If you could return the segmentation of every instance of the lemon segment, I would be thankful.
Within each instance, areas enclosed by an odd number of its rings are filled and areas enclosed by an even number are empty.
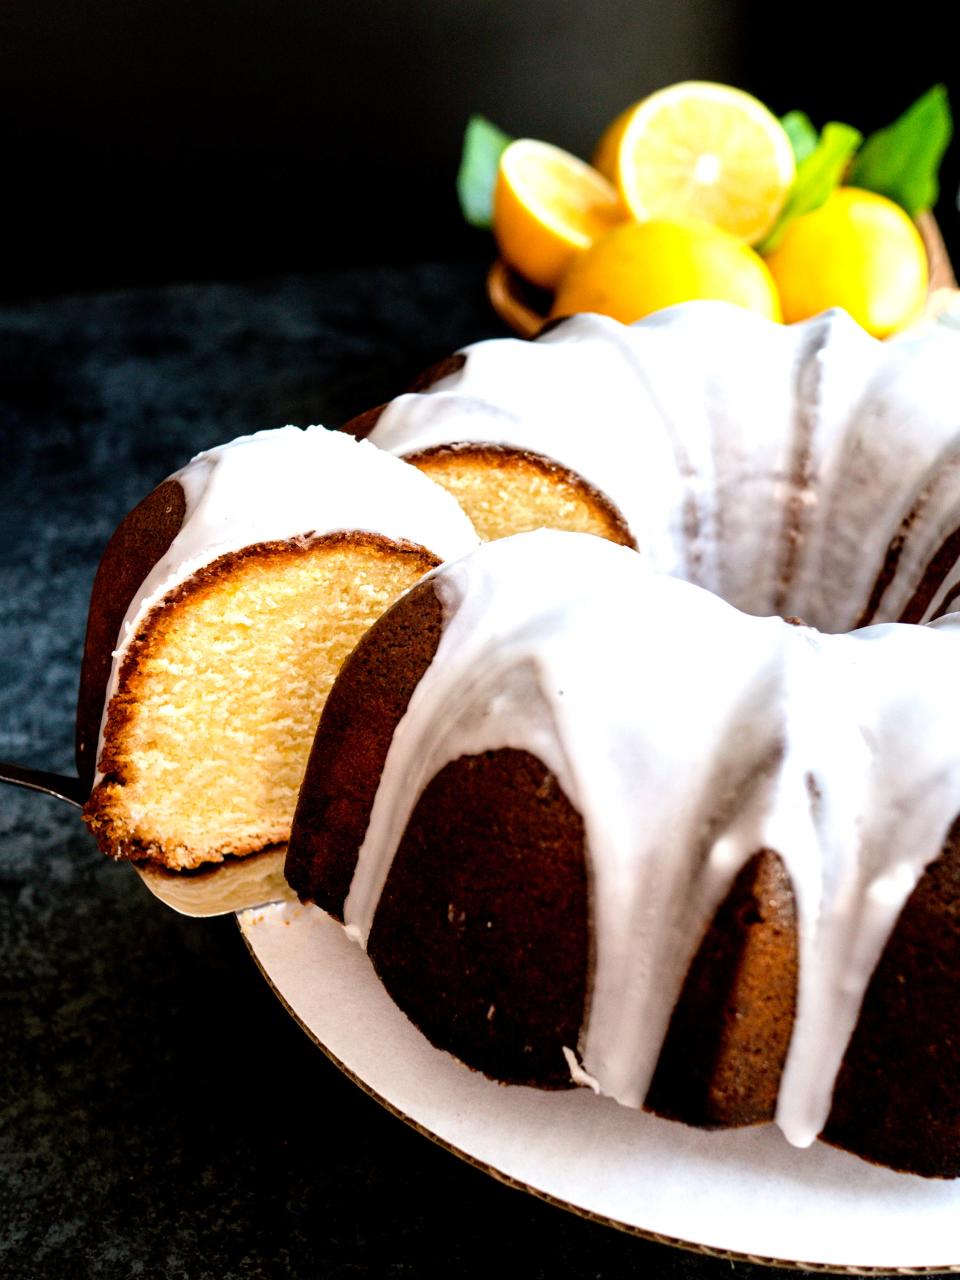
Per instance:
[[[508,146],[501,157],[494,194],[493,229],[502,257],[525,278],[544,288],[553,289],[574,257],[625,217],[615,187],[592,167],[559,147],[531,139],[518,139]]]
[[[799,321],[834,306],[844,308],[861,326],[876,337],[887,337],[915,320],[924,306],[928,284],[928,259],[919,231],[904,210],[885,197],[848,186],[834,191],[820,208],[797,218],[789,224],[779,245],[766,259],[781,296],[785,321]]]
[[[791,141],[775,116],[756,98],[732,86],[688,80],[658,91],[625,111],[609,127],[599,143],[594,159],[595,166],[617,186],[629,215],[638,220],[698,218],[727,231],[748,244],[756,243],[772,228],[794,181],[796,169]]]
[[[751,309],[773,320],[780,320],[780,303],[774,282],[762,259],[744,243],[728,233],[704,223],[682,223],[654,220],[643,223],[626,223],[609,232],[576,258],[558,288],[552,313],[555,317],[585,311],[600,312],[628,324],[666,306],[697,299],[723,300]]]

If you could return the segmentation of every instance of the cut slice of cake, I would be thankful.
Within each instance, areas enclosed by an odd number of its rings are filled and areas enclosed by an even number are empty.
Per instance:
[[[622,423],[624,406],[630,406],[629,390],[619,369],[602,403],[588,399],[570,379],[570,360],[547,331],[533,344],[508,338],[478,343],[437,364],[419,377],[407,393],[346,423],[344,431],[404,459],[449,491],[470,517],[481,540],[488,541],[544,527],[592,534],[634,547],[635,537],[614,497],[613,476],[620,476],[620,494],[629,490],[630,466],[622,466],[624,448],[631,447]],[[579,318],[564,323],[563,333],[577,326]],[[539,381],[541,392],[536,397],[527,394]],[[556,391],[554,398],[541,394],[544,386]],[[536,377],[531,377],[531,363],[539,369]]]
[[[417,471],[364,443],[318,428],[285,428],[243,438],[201,454],[152,493],[120,524],[103,557],[92,596],[78,710],[78,766],[93,785],[84,818],[104,852],[116,858],[146,859],[180,870],[286,842],[306,759],[323,704],[343,661],[369,626],[430,568],[473,547],[477,540],[469,521],[451,497]]]

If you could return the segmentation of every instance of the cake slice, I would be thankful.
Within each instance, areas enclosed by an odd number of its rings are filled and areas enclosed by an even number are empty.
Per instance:
[[[77,751],[79,773],[93,785],[84,817],[102,850],[112,857],[151,860],[173,869],[188,869],[286,842],[309,747],[326,697],[342,663],[367,628],[404,592],[441,560],[467,552],[477,541],[469,521],[451,497],[416,470],[363,443],[318,428],[286,428],[247,436],[202,454],[166,481],[125,518],[110,541],[97,574],[91,602],[78,708]]]
[[[631,403],[622,370],[608,361],[611,380],[605,395],[586,395],[571,382],[571,363],[562,345],[547,330],[533,343],[511,339],[480,342],[442,361],[420,376],[407,393],[350,421],[343,430],[406,460],[448,490],[467,512],[482,540],[489,541],[543,527],[588,533],[634,547],[636,539],[614,496],[613,475],[620,475],[620,494],[628,490],[630,467],[624,464],[623,408]],[[556,331],[561,338],[585,326],[581,317],[566,322]],[[590,316],[589,321],[606,331],[604,319]]]

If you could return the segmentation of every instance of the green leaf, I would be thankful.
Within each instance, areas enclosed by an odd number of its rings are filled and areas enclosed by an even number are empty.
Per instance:
[[[768,253],[777,247],[788,225],[795,219],[820,207],[839,184],[853,155],[862,141],[861,133],[851,126],[832,121],[825,126],[814,149],[798,165],[796,178],[784,207],[774,227],[758,249],[762,253]]]
[[[938,174],[941,161],[952,134],[952,119],[945,85],[937,84],[914,103],[893,123],[871,135],[863,145],[850,177],[850,184],[884,195],[898,203],[913,217],[935,204],[939,193]]]
[[[798,165],[804,161],[816,148],[818,140],[817,130],[806,113],[795,109],[783,117],[780,122],[788,136]]]
[[[476,227],[488,229],[492,226],[493,196],[500,156],[512,138],[482,116],[474,115],[469,120],[465,132],[460,165],[457,177],[457,190],[462,213],[467,222]]]

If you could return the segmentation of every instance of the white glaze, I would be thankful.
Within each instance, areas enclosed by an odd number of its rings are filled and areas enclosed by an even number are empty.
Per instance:
[[[354,438],[313,425],[305,429],[289,426],[245,436],[201,453],[170,477],[182,486],[187,506],[180,531],[137,591],[120,628],[106,699],[97,755],[99,759],[107,713],[125,653],[150,612],[172,590],[219,557],[257,543],[318,536],[341,531],[362,531],[421,545],[443,559],[460,556],[477,545],[476,532],[458,504],[445,491],[411,467]]]
[[[796,615],[825,631],[846,631],[857,624],[900,524],[929,485],[937,491],[911,525],[895,577],[884,595],[875,620],[896,620],[911,597],[933,552],[960,521],[960,403],[956,335],[944,329],[882,343],[868,336],[841,310],[792,326],[782,326],[729,304],[702,302],[672,307],[628,328],[602,316],[579,315],[533,343],[501,338],[465,347],[466,365],[425,392],[398,397],[385,409],[369,439],[398,456],[455,442],[487,442],[539,453],[571,469],[604,493],[622,514],[651,567],[702,585],[748,613]],[[960,582],[960,567],[954,567],[919,621],[935,615],[945,595]]]
[[[835,1077],[872,970],[904,902],[960,811],[960,614],[928,626],[880,625],[839,636],[745,614],[697,587],[652,572],[636,553],[589,536],[541,530],[496,542],[432,574],[445,613],[441,644],[394,735],[345,910],[348,933],[364,944],[395,850],[422,789],[446,763],[500,746],[527,750],[548,765],[585,821],[595,959],[589,1018],[580,1036],[578,1077],[629,1106],[641,1106],[693,950],[740,867],[759,849],[772,848],[783,858],[797,898],[800,972],[797,1013],[776,1119],[791,1143],[807,1146],[824,1126]]]

